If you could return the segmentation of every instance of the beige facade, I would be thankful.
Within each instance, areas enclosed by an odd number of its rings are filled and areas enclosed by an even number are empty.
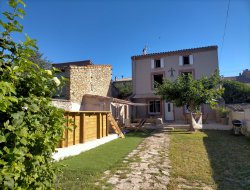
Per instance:
[[[154,95],[154,81],[157,81],[162,76],[167,79],[174,80],[182,73],[188,73],[192,74],[195,79],[199,79],[203,76],[211,76],[215,71],[218,67],[218,59],[217,46],[209,46],[206,47],[190,49],[167,52],[150,54],[134,56],[131,57],[132,63],[133,91],[134,96],[133,99],[134,102],[146,103],[149,105],[146,107],[141,107],[134,111],[136,113],[134,117],[149,117],[151,116],[162,117],[166,120],[183,120],[184,118],[185,109],[176,107],[170,103],[166,102],[162,100],[158,96]],[[213,119],[214,112],[205,105],[201,107],[209,119]],[[154,103],[160,104],[160,109],[156,109],[156,113],[150,111],[155,108],[152,105],[152,100],[153,101],[161,101],[159,102],[153,102]]]

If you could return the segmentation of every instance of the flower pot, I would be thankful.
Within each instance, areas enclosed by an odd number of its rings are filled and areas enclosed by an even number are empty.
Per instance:
[[[228,121],[230,119],[227,117],[222,117],[224,118],[220,118],[222,124],[227,125],[228,125]]]

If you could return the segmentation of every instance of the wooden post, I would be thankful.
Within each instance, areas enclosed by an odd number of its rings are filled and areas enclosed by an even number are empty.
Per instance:
[[[73,127],[73,145],[75,145],[75,139],[76,141],[75,137],[76,133],[75,135],[75,127],[76,123],[75,118],[75,113],[73,113],[73,118],[74,122]]]
[[[110,113],[106,113],[106,136],[108,136],[109,132],[109,125],[110,123],[108,119],[108,114]]]
[[[68,122],[69,118],[69,113],[66,113],[67,122],[66,123],[67,129],[65,130],[65,134],[64,147],[67,147],[68,145],[68,134],[69,120]]]
[[[83,134],[82,138],[83,144],[86,140],[86,134],[85,130],[86,122],[85,117],[85,113],[83,113],[83,123],[82,130]]]
[[[97,137],[99,140],[102,136],[102,116],[100,112],[97,116]]]
[[[80,143],[83,143],[84,142],[83,137],[83,133],[84,121],[84,117],[83,119],[84,115],[83,113],[80,113],[80,127],[79,125],[80,129]]]

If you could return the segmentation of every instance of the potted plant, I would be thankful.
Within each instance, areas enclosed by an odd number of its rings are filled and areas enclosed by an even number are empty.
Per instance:
[[[230,110],[224,107],[220,107],[218,110],[219,112],[220,120],[222,124],[228,125],[228,118],[229,120],[228,115],[230,111]]]

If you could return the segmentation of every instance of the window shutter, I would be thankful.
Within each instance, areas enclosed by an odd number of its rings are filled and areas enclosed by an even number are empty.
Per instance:
[[[154,69],[155,68],[154,65],[154,60],[152,58],[151,63],[151,68]]]
[[[161,68],[164,68],[164,58],[161,58],[160,62],[161,64]]]
[[[189,55],[189,61],[192,66],[193,63],[193,55]]]
[[[179,56],[179,65],[182,66],[183,64],[183,56]]]

